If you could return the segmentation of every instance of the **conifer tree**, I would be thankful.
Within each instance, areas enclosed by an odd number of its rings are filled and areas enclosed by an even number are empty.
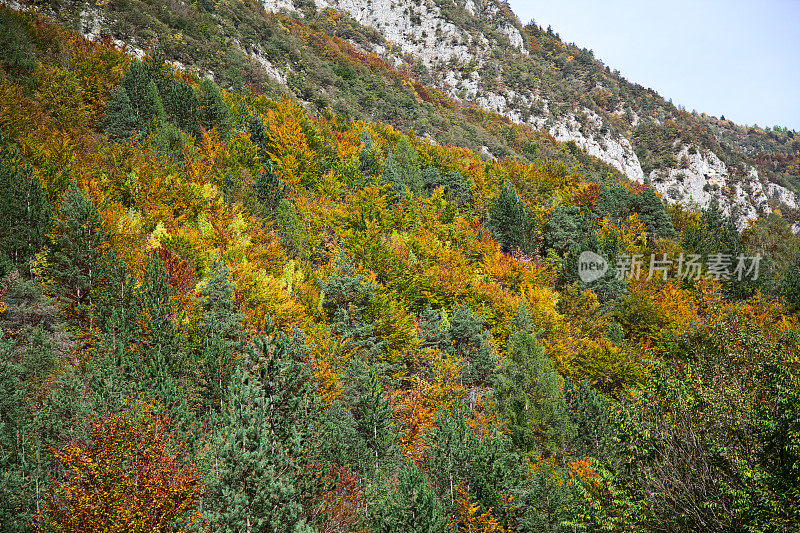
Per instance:
[[[519,463],[507,436],[495,430],[481,431],[470,425],[468,421],[472,414],[462,403],[456,403],[453,407],[441,410],[437,415],[436,427],[430,437],[426,455],[429,471],[442,501],[451,512],[455,512],[458,505],[459,486],[466,486],[471,500],[478,504],[483,512],[491,510],[495,517],[505,522],[509,522],[504,496],[513,495],[519,497],[518,483],[520,478]]]
[[[463,377],[466,384],[472,386],[490,383],[497,361],[492,353],[491,340],[491,333],[483,330],[484,323],[483,318],[473,312],[466,304],[455,304],[452,311],[447,332],[447,349],[463,359]]]
[[[202,400],[208,405],[217,405],[222,401],[233,366],[234,356],[240,352],[244,332],[241,324],[242,316],[235,306],[234,297],[235,286],[230,278],[230,268],[215,257],[210,279],[202,294],[203,316],[201,358],[202,371],[205,393]]]
[[[370,455],[366,447],[366,443],[359,431],[351,406],[341,399],[337,399],[321,411],[314,432],[316,436],[314,447],[320,460],[335,465],[347,466],[351,471],[366,474],[373,472],[374,464],[370,463]]]
[[[529,229],[530,225],[525,204],[519,196],[512,182],[506,181],[490,214],[490,226],[494,237],[501,245],[504,252],[511,253],[521,250],[525,252],[529,247]]]
[[[157,49],[146,65],[150,77],[155,84],[166,115],[165,119],[173,123],[186,133],[195,136],[199,136],[199,98],[196,90],[179,77],[175,77],[173,73],[173,67],[167,63],[163,50]]]
[[[158,90],[152,79],[150,70],[138,60],[131,63],[123,79],[122,85],[126,92],[136,117],[136,127],[138,131],[147,132],[154,118],[164,119],[164,110]]]
[[[572,248],[581,248],[584,244],[589,235],[589,223],[580,213],[579,209],[574,206],[557,208],[546,225],[545,242],[547,248],[553,250],[557,256],[567,259],[566,255]]]
[[[292,343],[286,335],[275,330],[274,324],[268,317],[265,326],[266,335],[255,339],[237,368],[228,390],[229,398],[219,415],[213,438],[213,469],[207,481],[203,508],[205,517],[214,530],[268,532],[305,531],[308,527],[304,518],[303,501],[313,489],[313,475],[308,466],[308,431],[311,387],[306,367],[291,348]]]
[[[281,198],[277,204],[274,214],[274,220],[276,228],[281,244],[289,257],[296,257],[300,254],[301,222],[298,214],[293,202],[287,198]]]
[[[667,213],[661,200],[658,196],[653,188],[648,187],[641,196],[636,199],[635,206],[636,211],[640,219],[645,225],[652,238],[676,238],[677,234]]]
[[[421,178],[422,190],[426,196],[430,196],[435,188],[443,185],[441,174],[437,168],[432,166],[429,166],[421,171]]]
[[[452,199],[462,206],[468,206],[472,199],[471,191],[469,185],[460,172],[456,171],[447,171],[442,177],[442,183]]]
[[[628,216],[632,202],[631,196],[627,188],[623,185],[616,185],[604,188],[597,202],[598,209],[601,213],[609,215],[611,219],[617,222],[624,219]]]
[[[267,158],[263,163],[263,170],[258,176],[253,186],[256,198],[266,212],[267,216],[272,216],[280,204],[287,197],[287,187],[278,178],[271,162]]]
[[[426,196],[430,196],[437,187],[442,187],[452,200],[461,206],[468,205],[471,199],[471,192],[469,186],[465,181],[461,173],[454,171],[449,171],[442,175],[436,167],[428,166],[422,171],[421,175],[422,191]]]
[[[85,317],[91,312],[92,298],[100,278],[101,266],[100,262],[106,240],[101,227],[99,214],[92,201],[86,197],[77,184],[73,183],[64,195],[47,252],[47,272],[52,282],[52,291],[70,315],[71,313],[78,317]]]
[[[447,335],[448,334],[449,324],[442,320],[442,315],[440,311],[435,311],[429,303],[418,319],[418,325],[420,332],[420,337],[425,346],[439,349],[443,351],[447,351],[450,345]]]
[[[259,149],[260,154],[265,162],[264,164],[269,162],[268,156],[266,154],[266,149],[269,139],[266,128],[258,115],[249,115],[247,123],[250,134],[251,140]]]
[[[224,99],[218,86],[212,81],[208,79],[203,79],[200,83],[200,91],[199,98],[201,123],[204,128],[208,130],[216,127],[221,140],[227,141],[231,133],[232,121],[230,110]]]
[[[25,161],[15,145],[8,144],[0,137],[0,214],[0,276],[7,268],[22,269],[44,244],[44,237],[49,225],[49,207],[38,178],[33,176],[32,169]]]
[[[383,182],[388,185],[394,196],[400,199],[406,198],[406,183],[402,174],[402,170],[392,150],[390,149],[384,161],[384,167],[382,175]]]
[[[26,524],[35,511],[36,495],[34,488],[34,478],[31,471],[32,462],[30,456],[26,462],[25,436],[28,432],[26,420],[28,416],[26,412],[24,399],[28,390],[24,381],[24,371],[23,366],[15,362],[13,355],[13,342],[0,331],[0,521],[9,532],[21,532],[29,530]]]
[[[397,451],[398,431],[392,418],[393,413],[387,393],[383,389],[378,373],[374,367],[370,367],[364,383],[359,388],[354,407],[357,430],[366,444],[366,448],[369,454],[369,459],[364,461],[373,468],[372,473],[377,477],[382,461],[393,456]]]
[[[111,94],[111,98],[108,105],[103,123],[104,128],[110,139],[117,141],[127,139],[136,131],[138,124],[138,118],[130,99],[124,86],[117,85],[113,88]]]
[[[324,295],[322,306],[336,333],[345,338],[351,340],[353,348],[372,361],[381,354],[385,347],[386,343],[377,339],[375,335],[375,329],[369,317],[374,299],[375,284],[363,274],[357,274],[350,258],[345,254],[341,254],[337,259],[337,268],[321,286]]]
[[[378,154],[373,141],[372,137],[368,131],[363,131],[358,140],[363,144],[358,154],[359,160],[359,168],[362,174],[372,176],[377,175],[379,170],[378,161]]]
[[[423,533],[438,533],[452,530],[449,526],[444,506],[431,487],[430,482],[427,475],[419,469],[413,461],[405,460],[398,473],[397,485],[375,504],[373,510],[373,529],[389,533],[404,533],[408,532]]]
[[[172,298],[173,290],[169,283],[167,273],[162,262],[157,253],[151,253],[146,268],[139,292],[139,319],[143,327],[139,334],[140,342],[139,368],[141,379],[140,388],[143,393],[156,395],[153,399],[157,400],[172,412],[172,419],[186,427],[195,420],[190,408],[189,401],[192,397],[189,386],[194,370],[189,365],[187,340],[183,331],[176,327],[177,311]]]
[[[568,409],[563,393],[563,380],[552,366],[551,361],[537,341],[536,332],[532,330],[527,305],[523,304],[518,307],[515,323],[517,328],[509,340],[509,358],[503,360],[496,376],[495,387],[495,396],[498,406],[508,419],[512,438],[516,446],[527,451],[539,448],[541,452],[554,453],[574,434],[574,428],[569,420]]]
[[[571,444],[574,448],[574,455],[595,457],[607,464],[616,459],[619,452],[617,438],[620,431],[613,416],[610,402],[590,385],[587,381],[583,380],[575,384],[568,377],[564,383],[564,396],[569,406],[570,418],[576,429],[576,434]]]
[[[455,507],[457,494],[456,489],[469,474],[473,455],[470,444],[471,430],[467,425],[466,421],[468,413],[462,404],[456,404],[453,408],[441,410],[437,415],[436,426],[429,440],[430,444],[426,452],[429,462],[433,465],[432,474],[438,486],[443,500],[451,510]]]
[[[398,164],[402,181],[405,187],[413,193],[417,195],[421,193],[423,183],[418,154],[410,142],[407,137],[403,137],[397,144],[395,148],[395,157]]]

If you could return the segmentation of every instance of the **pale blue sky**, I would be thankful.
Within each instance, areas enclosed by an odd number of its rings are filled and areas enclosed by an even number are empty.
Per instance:
[[[630,81],[652,88],[675,104],[719,117],[721,115],[740,124],[767,126],[781,125],[800,131],[800,0],[673,0],[667,1],[633,0],[508,0],[523,25],[532,19],[545,28],[549,25],[566,41],[593,50],[596,56],[612,69],[617,69]]]

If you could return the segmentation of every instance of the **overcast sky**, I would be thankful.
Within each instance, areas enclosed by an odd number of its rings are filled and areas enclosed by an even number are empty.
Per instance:
[[[563,40],[593,50],[596,56],[613,70],[617,69],[630,81],[652,88],[675,104],[716,116],[722,115],[741,124],[768,126],[781,125],[800,131],[800,0],[665,0],[508,0],[523,25],[532,19],[545,28],[550,24]]]

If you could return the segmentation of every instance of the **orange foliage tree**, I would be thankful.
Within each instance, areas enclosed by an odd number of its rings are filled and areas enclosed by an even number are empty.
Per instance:
[[[37,530],[42,531],[97,532],[146,532],[180,530],[182,523],[195,519],[194,507],[203,490],[202,480],[192,466],[185,461],[186,441],[177,441],[171,436],[167,419],[148,410],[140,421],[124,415],[97,418],[92,422],[91,441],[83,445],[70,443],[53,453],[65,471],[64,479],[56,483],[48,497]]]

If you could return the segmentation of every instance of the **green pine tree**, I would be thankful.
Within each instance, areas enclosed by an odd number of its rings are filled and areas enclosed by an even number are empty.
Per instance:
[[[516,324],[527,329],[517,329],[509,339],[509,357],[503,360],[496,374],[495,395],[498,407],[508,420],[510,432],[515,445],[525,451],[537,450],[549,454],[560,453],[562,446],[574,435],[574,428],[569,418],[568,407],[563,392],[563,380],[553,367],[551,361],[537,341],[536,332],[528,328],[531,323],[527,306],[522,304],[517,311]]]
[[[392,150],[390,149],[384,161],[384,167],[382,175],[382,181],[389,186],[390,190],[395,197],[402,199],[406,197],[406,183],[400,166]]]
[[[25,269],[28,263],[44,244],[45,234],[49,225],[49,206],[39,180],[33,174],[32,169],[23,158],[15,145],[6,143],[4,139],[0,138],[0,190],[4,191],[0,197],[0,277],[9,269]]]
[[[266,148],[269,141],[267,130],[263,123],[257,115],[250,115],[247,121],[252,143],[258,147],[263,161],[269,162],[268,157],[266,154]]]
[[[294,204],[289,198],[282,198],[278,203],[274,213],[274,221],[280,242],[289,257],[298,257],[301,252],[301,221]]]
[[[393,410],[390,404],[389,397],[384,389],[377,371],[375,367],[370,367],[367,371],[361,382],[356,384],[356,390],[350,393],[354,406],[354,416],[358,433],[364,441],[368,456],[363,459],[364,463],[363,472],[369,472],[377,478],[383,462],[396,456],[398,452],[397,443],[399,439],[398,430],[393,420]]]
[[[398,164],[403,184],[407,190],[416,195],[421,193],[423,184],[422,175],[417,152],[408,139],[404,136],[395,147],[395,157]]]
[[[139,292],[139,306],[138,315],[143,327],[137,337],[140,352],[138,364],[140,379],[139,383],[140,393],[162,404],[171,414],[171,418],[181,424],[186,431],[195,422],[191,404],[196,400],[190,385],[195,371],[188,356],[188,343],[184,332],[176,326],[178,314],[172,298],[173,290],[168,281],[168,276],[162,261],[156,253],[150,253]]]
[[[200,358],[202,381],[204,385],[203,402],[209,406],[218,406],[227,390],[235,356],[241,351],[244,332],[241,324],[242,316],[236,307],[234,299],[235,286],[230,277],[230,268],[215,257],[210,279],[203,291],[201,301],[204,310],[202,320]]]
[[[472,200],[472,198],[470,186],[461,173],[453,170],[445,173],[442,177],[442,185],[453,200],[460,206],[469,206]]]
[[[357,274],[351,259],[343,253],[337,259],[337,268],[321,286],[323,292],[322,307],[335,332],[342,337],[350,340],[353,350],[371,362],[375,360],[383,353],[386,343],[377,339],[371,317],[376,285],[363,274]]]
[[[437,533],[451,531],[444,506],[433,490],[427,475],[419,469],[413,461],[405,460],[398,473],[397,485],[373,503],[372,516],[373,530],[391,533]]]
[[[279,205],[286,197],[288,193],[286,185],[279,180],[270,161],[267,158],[263,163],[263,169],[256,179],[253,187],[254,189],[255,197],[267,216],[272,217]]]
[[[465,383],[469,386],[477,386],[483,384],[491,383],[492,377],[497,361],[496,357],[492,354],[491,333],[483,330],[484,322],[483,318],[472,311],[466,304],[454,304],[447,331],[447,350],[461,358],[463,362],[463,376]]]
[[[678,236],[660,198],[652,187],[647,187],[641,197],[636,198],[635,203],[635,209],[641,221],[644,223],[651,238],[668,238],[673,239]]]
[[[154,119],[163,121],[164,115],[163,105],[157,88],[151,77],[151,71],[141,62],[137,60],[131,63],[123,79],[122,86],[126,92],[136,117],[136,130],[144,133],[148,131]]]
[[[570,379],[565,379],[564,386],[564,396],[569,408],[570,418],[576,429],[576,434],[571,444],[575,456],[590,456],[598,459],[607,464],[617,461],[620,450],[619,445],[619,428],[613,414],[612,407],[609,401],[584,380],[574,384]]]
[[[203,508],[205,518],[215,531],[287,532],[307,530],[303,503],[313,489],[313,476],[308,461],[309,404],[312,391],[308,370],[292,347],[292,342],[285,334],[277,332],[268,317],[265,327],[266,335],[255,339],[238,366],[228,389],[228,398],[218,418],[213,439],[213,465],[207,482]]]
[[[450,345],[447,335],[449,327],[449,323],[445,323],[442,317],[441,311],[435,311],[429,303],[417,321],[420,333],[420,338],[425,346],[433,348],[437,348],[443,351],[447,351]]]
[[[520,515],[519,510],[509,509],[504,497],[512,494],[517,500],[528,491],[528,487],[519,487],[520,480],[527,477],[521,473],[527,466],[521,465],[508,437],[494,429],[487,434],[479,433],[466,422],[472,414],[462,403],[457,403],[451,408],[442,410],[437,414],[436,427],[430,437],[426,455],[430,476],[435,483],[440,499],[451,512],[456,509],[458,494],[456,489],[460,484],[468,487],[471,501],[478,503],[483,511],[491,509],[494,516],[506,527],[516,524],[514,515]]]
[[[555,210],[546,226],[545,237],[545,246],[549,249],[554,251],[557,256],[565,259],[568,252],[575,247],[579,248],[583,247],[590,233],[589,223],[581,214],[577,207],[572,206],[570,207],[561,207]]]
[[[359,140],[362,144],[361,148],[358,155],[359,159],[359,168],[362,174],[369,176],[373,176],[377,175],[379,170],[378,159],[378,154],[371,135],[368,131],[365,131],[360,135]]]
[[[491,210],[489,223],[493,236],[501,245],[504,252],[509,253],[514,253],[518,251],[527,251],[530,247],[530,225],[525,204],[519,196],[512,182],[506,181],[494,205]]]
[[[130,99],[124,86],[117,85],[111,90],[111,98],[107,107],[103,123],[103,126],[110,139],[115,141],[124,140],[130,138],[137,129],[138,123],[138,118]]]
[[[620,184],[604,188],[597,202],[597,207],[600,213],[610,216],[613,221],[618,222],[625,219],[629,215],[632,204],[632,197],[628,190],[625,186]]]
[[[74,182],[64,195],[47,251],[46,271],[51,281],[52,291],[68,314],[81,318],[90,317],[94,293],[98,286],[101,272],[101,261],[106,241],[101,225],[99,213],[91,200],[87,198]]]
[[[200,83],[200,90],[199,97],[201,125],[208,130],[216,127],[221,140],[227,141],[230,136],[232,125],[232,119],[230,109],[224,99],[222,93],[217,85],[211,80],[204,78]]]
[[[28,427],[25,397],[28,392],[22,365],[17,363],[13,355],[14,343],[0,331],[0,520],[5,530],[12,532],[21,532],[28,531],[27,525],[35,514],[36,506],[35,476],[31,468],[34,462],[30,456],[26,461],[27,441]]]

